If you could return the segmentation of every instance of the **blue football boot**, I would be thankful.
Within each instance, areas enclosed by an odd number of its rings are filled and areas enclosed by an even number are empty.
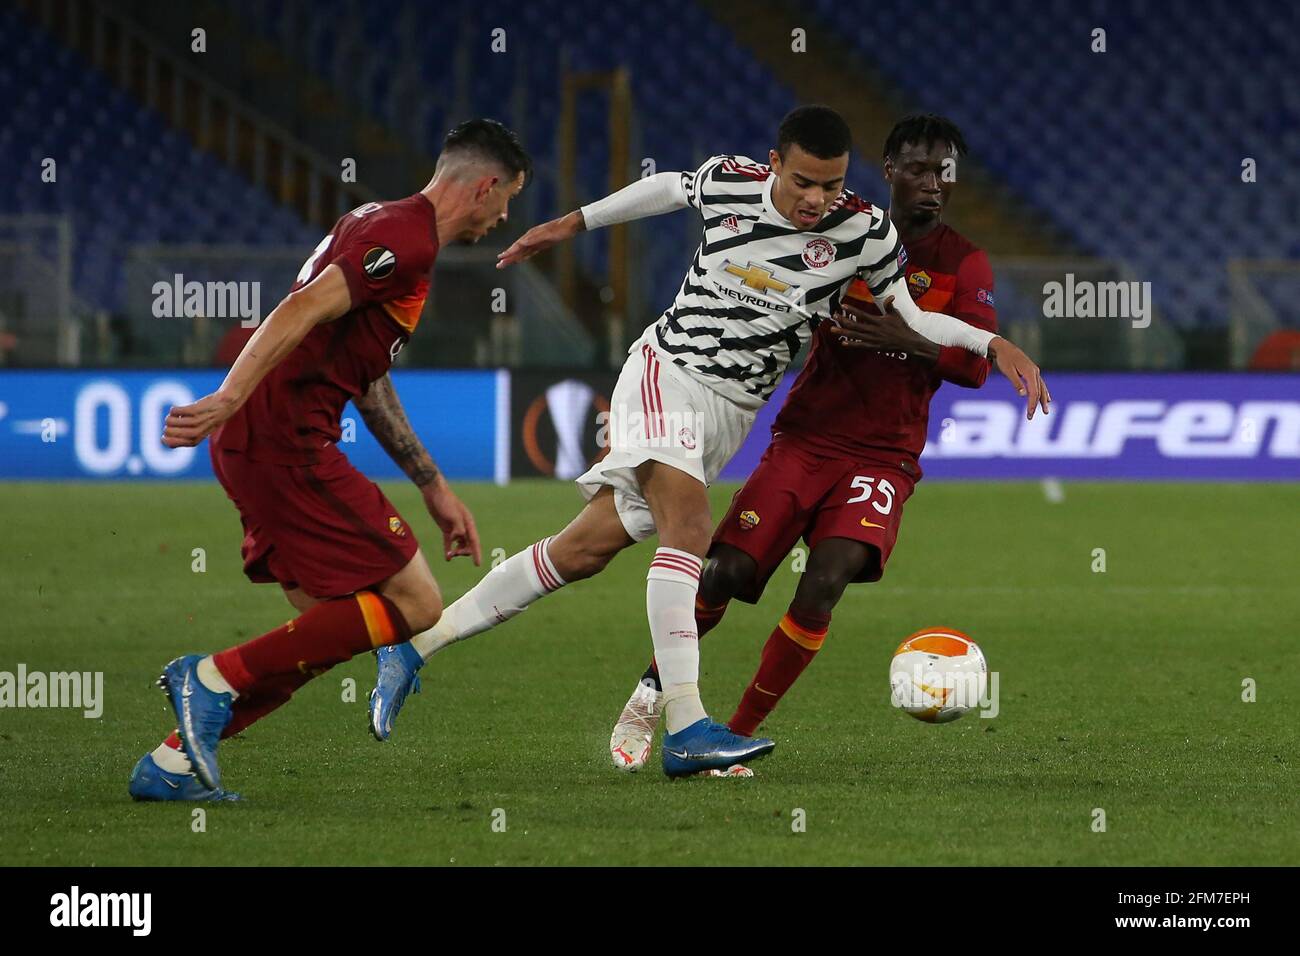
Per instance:
[[[177,719],[178,736],[200,782],[210,790],[220,790],[220,773],[216,758],[216,752],[222,732],[232,718],[232,694],[216,692],[204,686],[197,676],[197,666],[203,655],[188,655],[173,660],[165,668],[157,683],[167,695]]]
[[[239,794],[218,790],[212,790],[204,786],[193,773],[173,773],[161,769],[154,760],[152,754],[146,754],[137,763],[131,774],[128,787],[131,797],[138,801],[235,801],[240,799]]]
[[[771,739],[745,737],[732,733],[725,725],[713,722],[706,717],[684,728],[676,734],[665,734],[661,743],[663,770],[670,777],[678,777],[715,769],[725,769],[766,755],[774,749],[775,743]]]
[[[377,676],[376,685],[369,695],[369,724],[372,735],[379,741],[385,741],[391,733],[393,724],[409,693],[420,693],[421,683],[418,673],[424,662],[420,655],[408,641],[400,644],[381,647],[375,651],[377,662]]]

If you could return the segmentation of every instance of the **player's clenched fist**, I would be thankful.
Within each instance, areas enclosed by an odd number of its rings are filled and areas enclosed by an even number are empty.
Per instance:
[[[1036,408],[1041,407],[1044,414],[1048,414],[1051,397],[1038,366],[1017,346],[1002,337],[996,337],[988,344],[988,355],[1002,374],[1013,384],[1019,395],[1027,397],[1027,419],[1033,419]]]
[[[501,268],[528,259],[550,247],[573,237],[583,230],[584,224],[581,211],[576,211],[531,228],[498,256],[497,268]]]
[[[217,392],[208,395],[189,405],[172,407],[165,420],[162,442],[170,447],[195,446],[224,423],[237,411],[239,404],[233,397]]]

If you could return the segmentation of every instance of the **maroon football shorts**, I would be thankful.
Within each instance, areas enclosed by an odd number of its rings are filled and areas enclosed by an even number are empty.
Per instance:
[[[879,581],[895,543],[905,501],[912,493],[919,471],[915,463],[900,456],[871,459],[829,456],[787,439],[776,439],[769,445],[756,469],[733,499],[729,510],[715,531],[713,542],[731,545],[751,556],[758,565],[754,590],[736,595],[742,600],[755,604],[771,576],[801,537],[811,549],[827,538],[845,538],[866,543],[873,552],[855,582]]]
[[[343,596],[375,585],[403,569],[420,548],[414,534],[379,488],[339,453],[316,465],[283,465],[251,460],[242,452],[213,448],[211,454],[214,473],[239,512],[245,533],[241,549],[245,574],[255,583],[279,582],[285,588],[299,587],[317,600]]]

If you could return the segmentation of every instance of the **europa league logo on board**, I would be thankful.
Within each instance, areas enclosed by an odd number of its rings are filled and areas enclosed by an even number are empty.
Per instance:
[[[519,400],[518,435],[527,467],[517,458],[516,474],[540,474],[570,480],[585,472],[604,452],[598,440],[601,423],[608,415],[610,407],[605,393],[590,381],[577,378],[567,378],[557,382],[552,379],[537,383],[536,391],[528,388],[527,377],[516,374],[514,381]]]

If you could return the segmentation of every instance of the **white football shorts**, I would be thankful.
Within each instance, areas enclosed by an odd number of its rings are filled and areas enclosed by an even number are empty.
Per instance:
[[[653,325],[630,351],[611,396],[607,428],[609,453],[575,480],[587,500],[605,486],[613,487],[617,512],[627,532],[636,542],[656,533],[653,517],[636,479],[635,468],[649,460],[661,462],[689,474],[707,486],[713,482],[747,437],[756,416],[756,410],[743,408],[660,355],[652,343]]]

